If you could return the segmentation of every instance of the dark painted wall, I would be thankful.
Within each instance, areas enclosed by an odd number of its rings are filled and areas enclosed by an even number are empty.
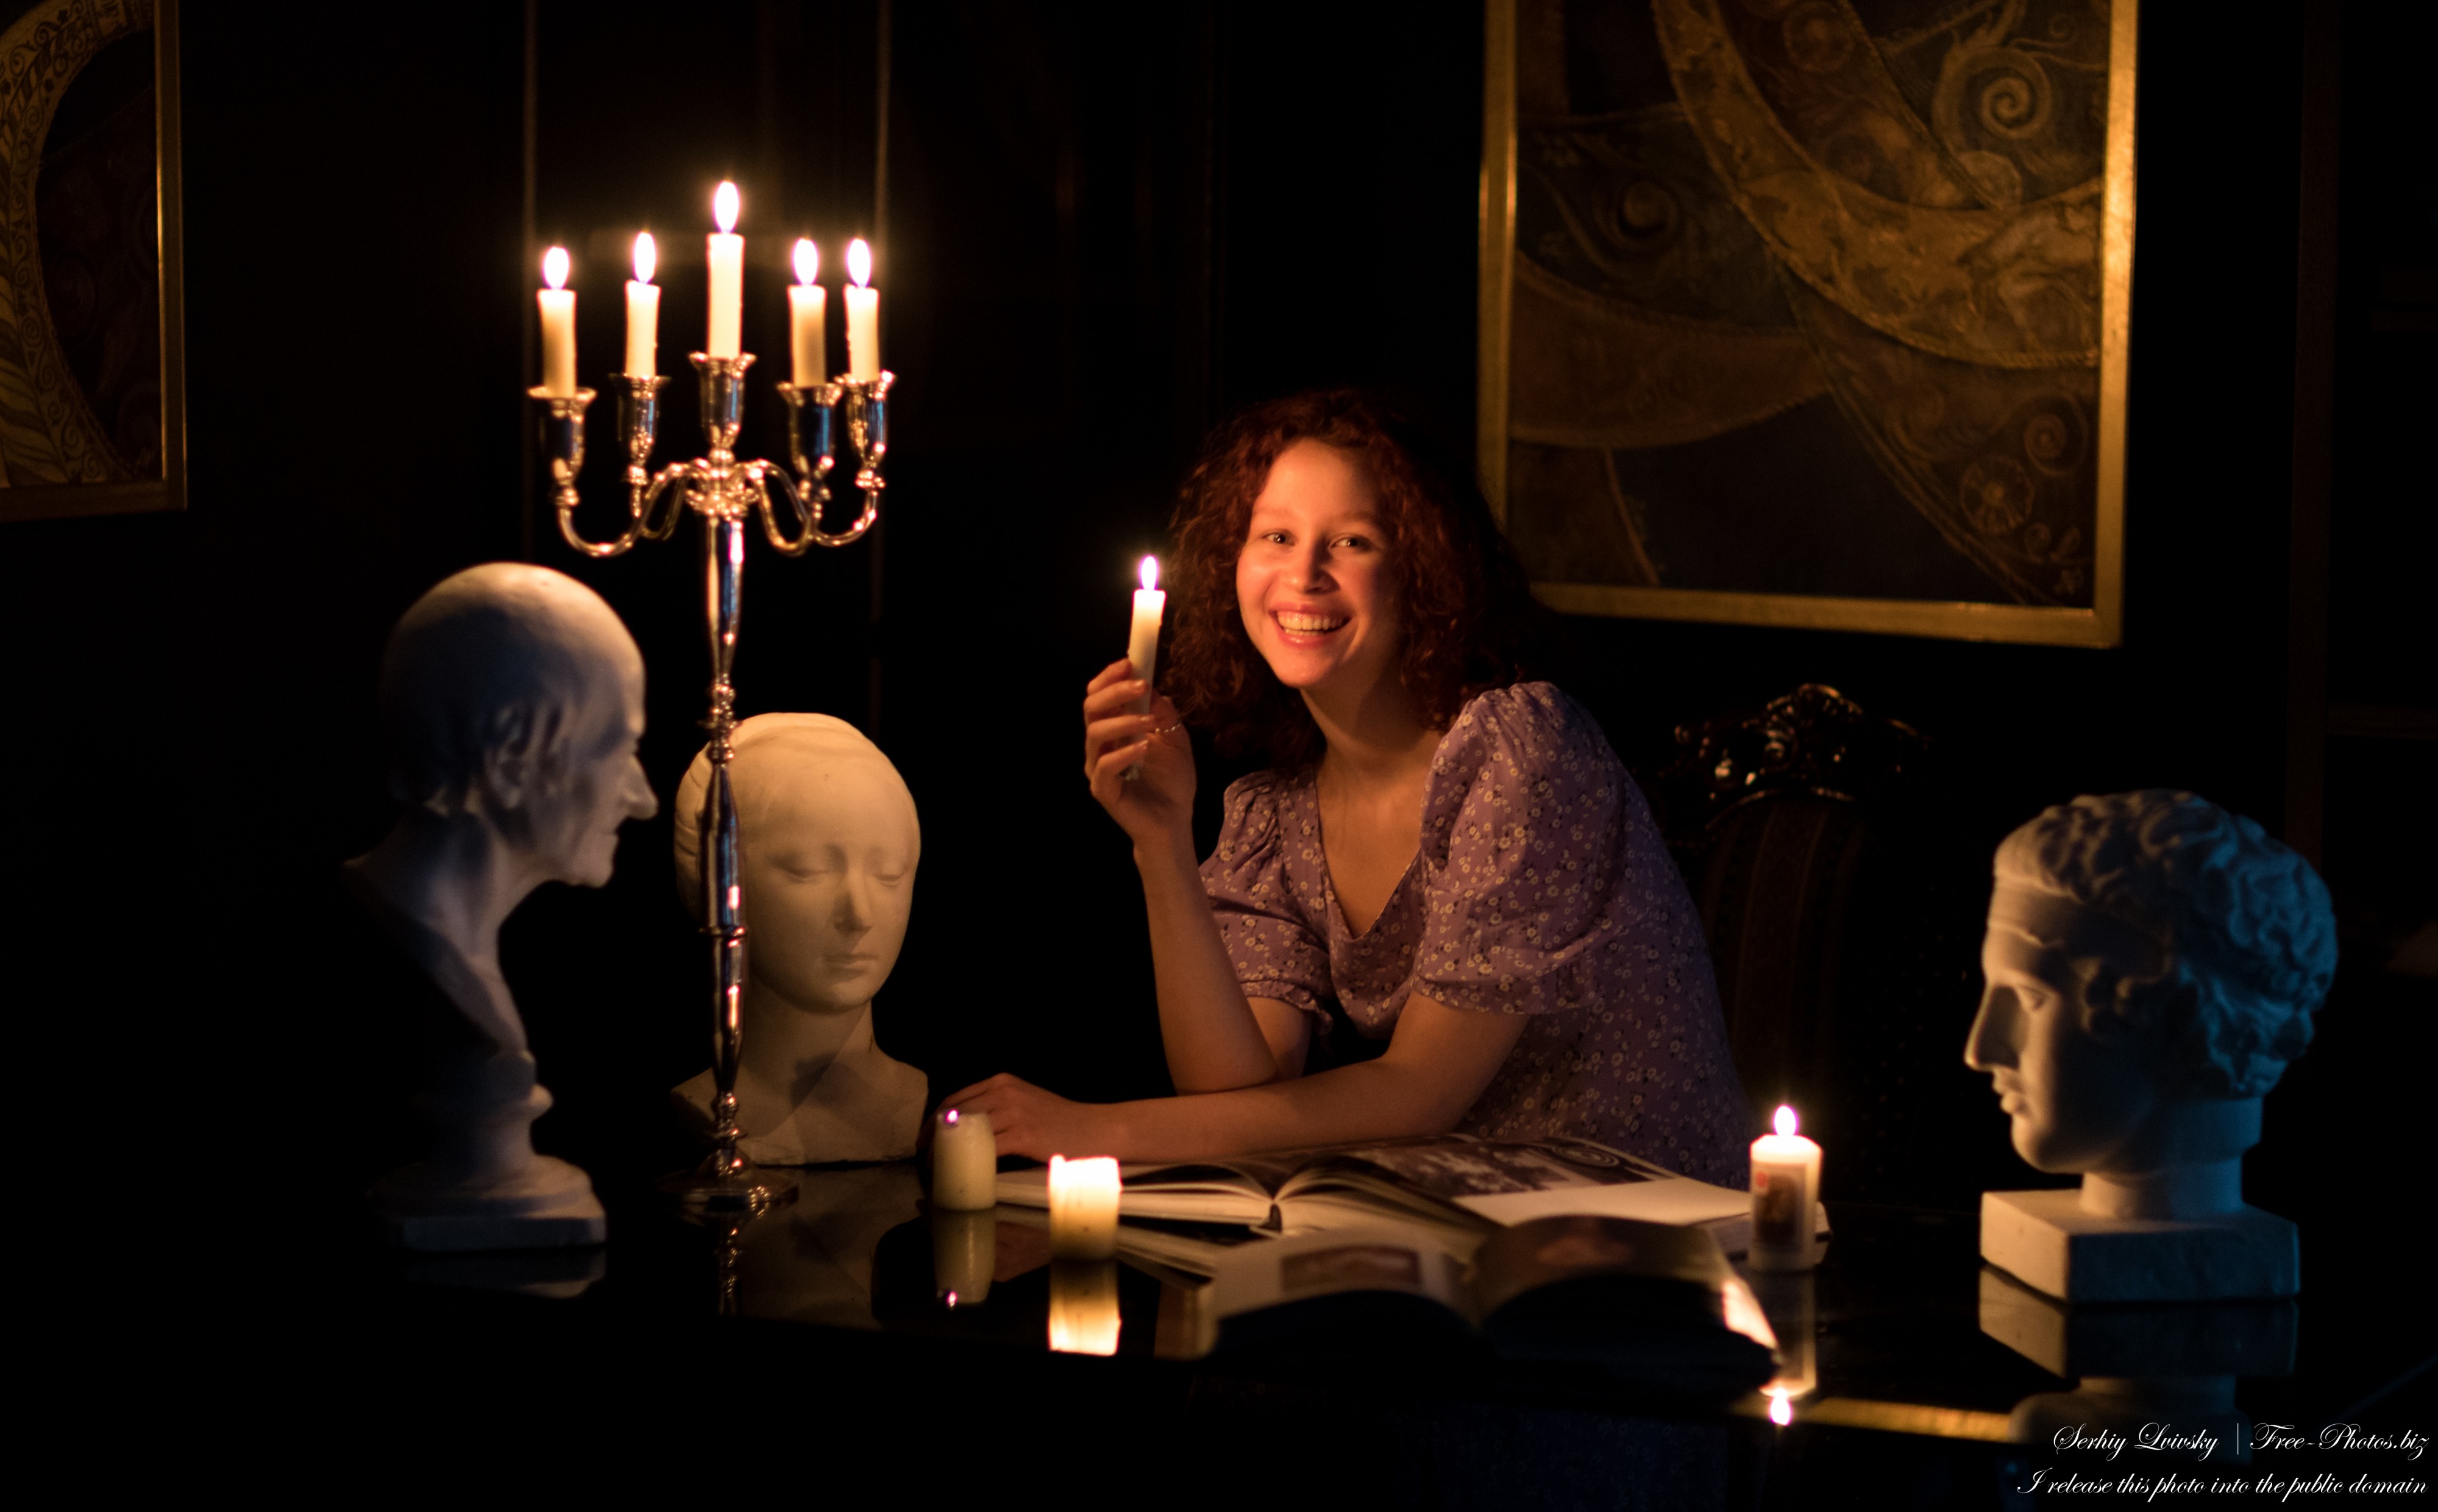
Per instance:
[[[873,727],[918,795],[928,840],[906,958],[880,1009],[883,1044],[931,1071],[938,1093],[1001,1067],[1093,1098],[1161,1087],[1138,900],[1122,844],[1076,780],[1075,700],[1084,678],[1119,651],[1132,558],[1156,544],[1194,439],[1228,406],[1314,382],[1384,385],[1459,437],[1470,435],[1480,20],[1475,7],[1196,6],[1117,9],[978,3],[897,8],[882,260],[890,364],[902,374],[885,540],[793,563],[755,552],[740,674],[744,709],[825,708]],[[168,1081],[203,1094],[201,1131],[265,1133],[313,1116],[311,1024],[346,1001],[286,919],[383,824],[369,684],[386,625],[430,582],[469,562],[527,553],[600,587],[634,628],[652,672],[647,765],[664,800],[695,744],[703,671],[691,553],[676,542],[592,565],[556,544],[522,465],[532,275],[524,228],[524,35],[514,7],[363,13],[259,6],[188,14],[186,145],[192,508],[183,517],[14,526],[0,537],[0,594],[12,647],[0,704],[27,822],[16,827],[20,978],[46,1064],[64,1068],[95,1031],[180,1050]],[[2146,34],[2129,499],[2129,645],[2116,652],[2062,651],[1626,622],[1578,622],[1576,686],[1631,762],[1658,755],[1672,726],[1820,679],[1929,733],[1965,786],[1952,827],[1973,856],[2037,807],[2081,791],[2186,784],[2270,822],[2279,818],[2298,83],[2276,28],[2184,30],[2159,6]],[[710,182],[738,177],[756,245],[874,232],[873,11],[841,3],[710,9],[547,4],[539,9],[534,231],[578,251],[588,381],[617,353],[620,231],[648,219],[669,245],[699,235]],[[508,959],[559,1105],[539,1134],[617,1180],[674,1157],[659,1130],[662,1089],[701,1064],[700,953],[673,896],[666,818],[632,828],[610,889],[539,894],[510,927]],[[2396,1042],[2370,1011],[2332,1013],[2308,1080],[2318,1108],[2386,1099],[2376,1051]],[[663,372],[699,331],[699,272],[664,274]],[[749,278],[749,342],[778,354],[778,273]],[[2331,809],[2332,853],[2394,827],[2361,806]],[[2345,696],[2407,702],[2412,691],[2363,655]],[[693,437],[691,378],[678,378],[664,457]],[[344,1209],[344,1151],[296,1156]],[[766,384],[747,448],[776,448]]]

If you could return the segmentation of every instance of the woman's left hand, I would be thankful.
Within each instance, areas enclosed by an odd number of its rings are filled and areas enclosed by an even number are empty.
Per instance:
[[[1046,1160],[1053,1153],[1075,1159],[1114,1153],[1114,1123],[1108,1105],[1082,1103],[1062,1098],[1003,1072],[945,1099],[941,1107],[984,1113],[991,1118],[998,1152]]]

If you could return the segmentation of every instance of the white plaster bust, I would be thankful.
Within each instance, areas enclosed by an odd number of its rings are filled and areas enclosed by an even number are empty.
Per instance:
[[[2336,967],[2336,935],[2328,893],[2310,865],[2253,824],[2190,794],[2156,790],[2077,800],[2047,810],[2001,844],[1984,955],[1988,990],[1965,1048],[1967,1064],[1992,1076],[2019,1153],[2039,1170],[2081,1173],[2080,1211],[2097,1219],[2208,1219],[2241,1211],[2240,1155],[2260,1138],[2261,1099],[2306,1046]]]
[[[595,592],[561,573],[525,564],[491,563],[458,572],[424,594],[393,629],[381,664],[378,700],[392,792],[404,810],[374,850],[345,863],[352,888],[490,1048],[446,1065],[418,1104],[434,1132],[432,1159],[383,1180],[375,1201],[410,1248],[471,1249],[566,1242],[575,1215],[587,1210],[597,1240],[599,1207],[580,1169],[532,1152],[529,1126],[551,1103],[536,1081],[524,1029],[499,965],[499,927],[534,888],[553,880],[594,888],[610,880],[621,824],[657,811],[635,750],[644,729],[643,660],[621,621]]]
[[[928,1091],[925,1074],[882,1053],[872,1033],[871,1002],[896,962],[909,920],[921,836],[913,799],[894,767],[875,746],[844,721],[813,713],[771,713],[738,725],[729,771],[738,817],[748,964],[737,1090],[742,1151],[755,1162],[772,1165],[899,1159],[912,1155]],[[676,825],[677,868],[681,893],[698,909],[701,894],[697,826]],[[709,758],[698,754],[680,788],[680,815],[698,813],[708,782]],[[707,1125],[714,1081],[708,1069],[674,1091]]]

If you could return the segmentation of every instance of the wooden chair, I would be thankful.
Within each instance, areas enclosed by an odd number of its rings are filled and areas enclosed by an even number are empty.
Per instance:
[[[1995,1110],[1984,1084],[1961,1064],[1961,1049],[1974,1008],[1980,916],[1987,900],[1987,858],[1974,864],[1941,835],[1935,785],[1926,778],[1930,743],[1906,724],[1871,715],[1831,688],[1808,683],[1757,712],[1678,729],[1674,758],[1641,779],[1691,888],[1710,945],[1735,1061],[1759,1131],[1779,1102],[1792,1103],[1828,1152],[1823,1186],[1835,1198],[1952,1205],[1969,1203],[1982,1162],[1972,1145]]]

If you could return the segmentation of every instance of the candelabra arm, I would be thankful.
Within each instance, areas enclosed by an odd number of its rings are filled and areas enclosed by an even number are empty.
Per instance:
[[[810,544],[838,548],[858,540],[875,521],[878,504],[877,454],[866,449],[872,436],[872,395],[884,396],[892,377],[885,373],[878,381],[835,380],[817,385],[780,384],[777,389],[788,406],[789,458],[795,472],[766,465],[768,477],[758,471],[765,533],[774,547],[789,555],[801,554]],[[826,482],[835,466],[837,419],[843,409],[849,432],[866,462],[855,482],[865,501],[857,519],[842,532],[823,531],[822,519],[831,497]],[[775,478],[797,517],[801,534],[792,541],[786,537],[768,496],[768,482]],[[885,450],[885,422],[879,446]],[[804,445],[808,431],[813,444]]]
[[[627,442],[630,518],[638,523],[645,538],[664,538],[674,521],[674,516],[656,532],[646,521],[649,503],[657,491],[648,463],[656,442],[660,392],[669,380],[658,375],[620,375],[621,431]]]
[[[570,546],[588,556],[598,558],[620,555],[631,547],[639,536],[640,519],[631,519],[627,528],[612,540],[597,542],[584,538],[574,524],[574,512],[581,501],[577,486],[585,458],[585,415],[596,391],[579,388],[573,395],[556,396],[537,387],[528,393],[542,408],[543,439],[552,477],[554,501],[560,533]]]
[[[684,481],[700,470],[695,461],[669,464],[654,475],[641,496],[639,525],[644,539],[662,540],[669,537],[683,511],[684,490],[670,494],[671,485]],[[670,501],[655,519],[654,513],[665,496]]]
[[[855,483],[870,501],[875,502],[878,491],[885,486],[880,468],[887,449],[887,398],[895,375],[883,370],[873,381],[848,381],[842,406],[848,435],[860,462]]]

